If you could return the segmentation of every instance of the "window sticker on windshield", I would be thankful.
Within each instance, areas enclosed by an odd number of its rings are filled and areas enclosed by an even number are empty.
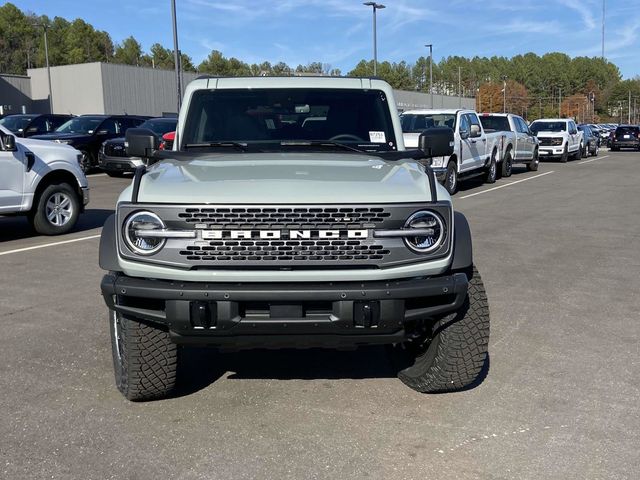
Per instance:
[[[377,143],[386,143],[385,132],[383,131],[369,131],[370,141],[370,142]]]

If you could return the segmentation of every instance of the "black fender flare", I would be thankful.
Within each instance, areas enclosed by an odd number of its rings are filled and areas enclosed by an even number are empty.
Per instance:
[[[460,212],[454,211],[454,226],[453,253],[452,270],[462,270],[471,267],[473,263],[472,244],[472,239],[469,224],[465,216]]]
[[[109,271],[120,271],[120,267],[118,261],[116,238],[116,221],[115,214],[111,214],[106,220],[103,227],[100,240],[99,249],[99,265],[101,269]]]

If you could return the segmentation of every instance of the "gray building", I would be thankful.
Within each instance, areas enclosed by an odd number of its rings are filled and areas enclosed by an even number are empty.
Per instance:
[[[91,63],[51,67],[52,96],[54,113],[91,114],[131,114],[155,116],[177,111],[175,72],[167,70],[97,62]],[[28,75],[31,79],[31,94],[34,101],[48,104],[49,91],[46,68],[28,69]],[[184,72],[182,84],[186,84],[198,76],[193,73]]]
[[[31,93],[31,85],[30,78],[27,76],[4,74],[0,74],[0,116],[33,111],[33,105]]]
[[[54,113],[90,114],[131,114],[157,116],[176,111],[176,94],[175,73],[169,70],[105,63],[88,63],[82,64],[51,67],[51,75]],[[27,107],[28,111],[47,112],[49,91],[46,68],[28,69],[30,84],[31,107]],[[394,94],[399,112],[420,108],[431,108],[431,95],[419,92],[395,90]],[[433,108],[475,108],[475,98],[441,95],[433,94]],[[182,76],[184,86],[197,77],[197,74],[184,72]]]

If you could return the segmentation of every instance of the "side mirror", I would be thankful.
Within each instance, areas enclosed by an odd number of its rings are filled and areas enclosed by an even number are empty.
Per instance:
[[[469,138],[469,131],[466,129],[460,128],[459,132],[460,138],[464,140],[465,139]]]
[[[424,154],[426,158],[449,156],[453,154],[454,146],[454,133],[452,129],[448,127],[433,127],[421,133],[418,140],[418,147]]]
[[[479,137],[481,135],[481,131],[480,126],[476,124],[472,124],[470,127],[470,137],[473,138]]]
[[[150,129],[136,128],[130,128],[126,131],[125,138],[125,147],[128,156],[146,158],[151,157],[156,150],[158,150],[160,142],[157,136]]]
[[[5,151],[15,152],[17,149],[15,138],[13,135],[3,135],[2,138],[2,150]]]

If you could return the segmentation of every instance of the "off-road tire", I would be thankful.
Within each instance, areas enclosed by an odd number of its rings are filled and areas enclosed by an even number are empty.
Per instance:
[[[447,166],[446,174],[444,182],[444,185],[449,194],[452,195],[456,193],[458,189],[458,177],[456,164],[454,161],[450,161]]]
[[[560,158],[560,162],[563,163],[567,163],[567,162],[569,158],[568,149],[568,145],[565,145],[563,153],[561,157]]]
[[[582,148],[581,153],[581,158],[585,158],[589,155],[590,151],[590,142],[589,142]]]
[[[479,380],[488,361],[488,348],[490,328],[490,319],[488,303],[483,283],[474,266],[468,273],[469,283],[467,297],[462,307],[456,312],[447,316],[435,323],[432,330],[433,338],[425,348],[414,350],[412,364],[398,373],[399,379],[409,387],[419,392],[428,393],[455,391],[470,387]],[[405,348],[399,346],[395,348],[405,355],[412,351],[411,347]]]
[[[507,178],[511,176],[512,175],[513,161],[511,150],[509,149],[506,153],[501,166],[501,176]]]
[[[48,185],[34,200],[32,210],[28,216],[29,221],[36,232],[42,235],[60,235],[68,232],[76,225],[80,211],[80,200],[77,193],[72,186],[66,183]],[[58,193],[66,195],[71,203],[72,212],[70,217],[64,225],[57,226],[47,219],[47,202]]]
[[[539,153],[537,149],[534,151],[534,155],[533,158],[531,162],[527,163],[527,170],[530,171],[537,171],[539,166]]]
[[[168,332],[141,322],[126,317],[111,310],[109,316],[113,360],[116,386],[121,393],[128,399],[134,401],[144,401],[165,398],[173,392],[176,384],[179,355],[178,346],[171,341]]]
[[[498,169],[496,161],[496,155],[495,150],[491,156],[489,163],[485,169],[485,172],[483,176],[484,183],[492,184],[496,182]]]

